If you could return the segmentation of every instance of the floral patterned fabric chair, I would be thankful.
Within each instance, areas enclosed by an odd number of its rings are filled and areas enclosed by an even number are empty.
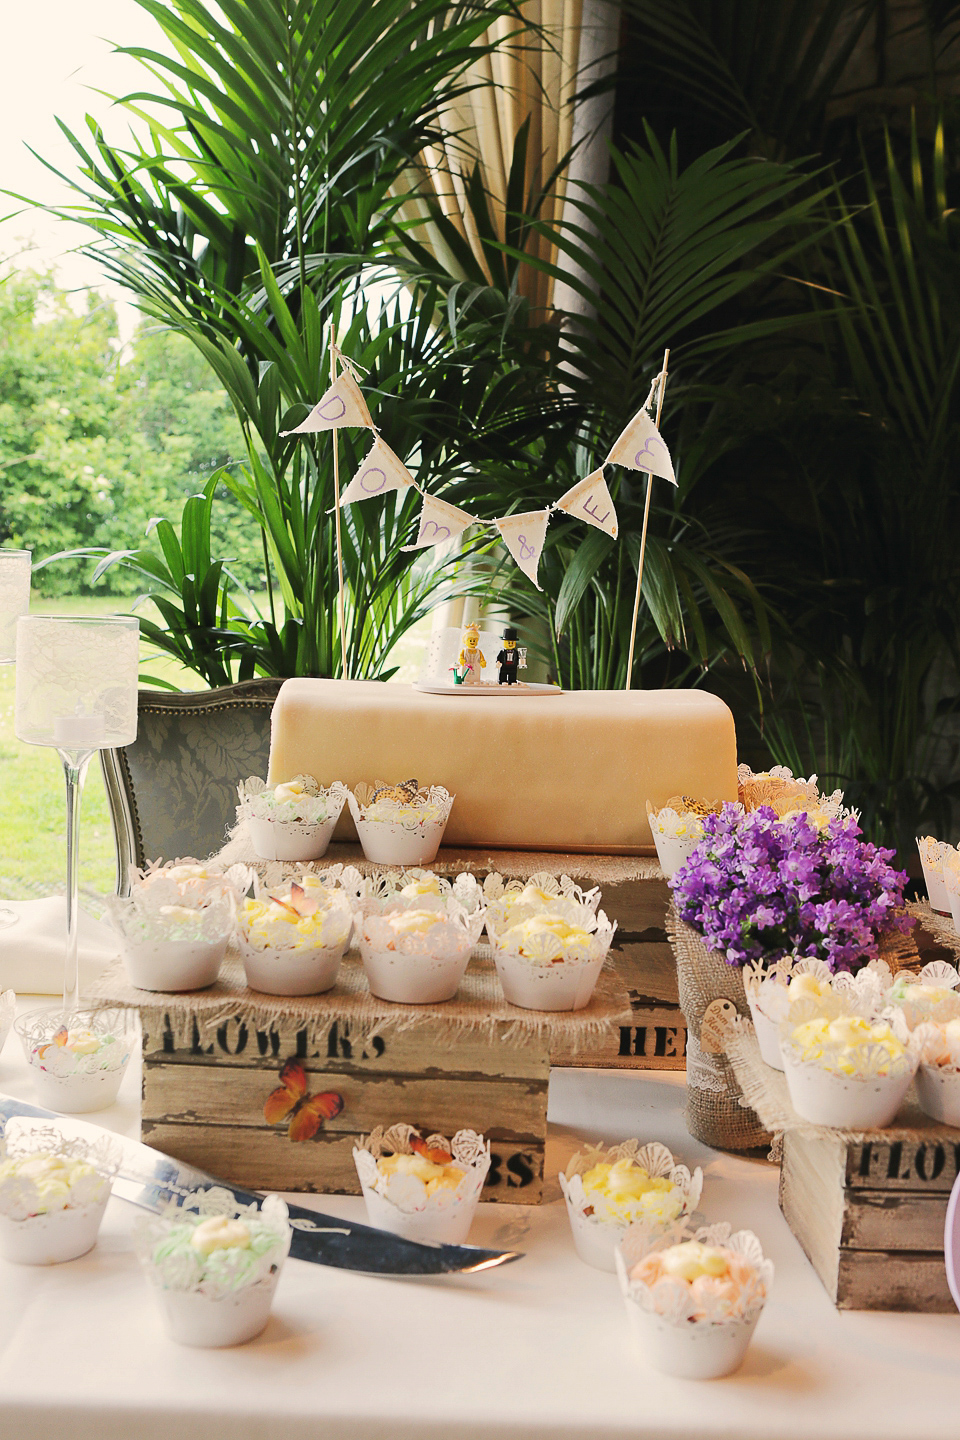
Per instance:
[[[102,752],[102,766],[118,849],[118,894],[128,894],[130,870],[150,860],[194,856],[202,859],[221,848],[235,818],[238,781],[256,775],[266,776],[270,741],[270,717],[281,679],[257,679],[210,691],[185,693],[140,691],[137,741],[128,747]]]

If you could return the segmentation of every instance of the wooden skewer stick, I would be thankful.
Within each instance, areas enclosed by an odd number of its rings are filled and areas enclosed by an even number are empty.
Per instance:
[[[652,472],[647,472],[647,479],[644,514],[643,518],[638,569],[638,575],[630,638],[625,685],[625,690],[631,690],[635,644],[641,595],[653,478]],[[655,424],[659,431],[670,351],[668,347],[664,353],[658,396]]]
[[[335,531],[337,558],[338,584],[338,605],[339,627],[341,642],[341,664],[342,678],[348,679],[345,621],[343,567],[339,473],[339,431],[335,427],[333,431],[333,463],[335,498]],[[333,323],[331,323],[331,385],[338,379],[337,355]]]

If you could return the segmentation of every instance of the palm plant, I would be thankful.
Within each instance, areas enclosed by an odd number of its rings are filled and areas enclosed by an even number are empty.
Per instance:
[[[776,448],[768,446],[768,481],[752,515],[758,530],[786,538],[776,549],[776,573],[767,572],[788,627],[792,647],[780,655],[781,690],[766,735],[776,757],[815,769],[844,786],[873,834],[893,841],[909,854],[918,823],[946,832],[960,787],[954,779],[960,654],[960,570],[954,542],[960,520],[960,493],[953,463],[960,437],[960,232],[948,201],[944,132],[940,126],[928,165],[914,129],[906,179],[889,140],[881,172],[864,161],[865,209],[845,214],[845,223],[822,248],[820,273],[830,276],[834,296],[817,291],[822,328],[822,374],[777,418]]]

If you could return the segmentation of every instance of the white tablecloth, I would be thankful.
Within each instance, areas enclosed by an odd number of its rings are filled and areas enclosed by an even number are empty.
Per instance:
[[[615,1142],[630,1136],[664,1140],[685,1162],[704,1166],[703,1213],[756,1230],[776,1268],[775,1285],[742,1372],[723,1381],[693,1382],[665,1378],[646,1368],[630,1333],[615,1277],[590,1269],[577,1260],[556,1183],[541,1207],[482,1205],[471,1241],[523,1249],[525,1259],[484,1275],[417,1281],[379,1280],[291,1260],[284,1269],[271,1322],[260,1339],[236,1350],[192,1351],[168,1342],[130,1246],[131,1206],[111,1200],[96,1250],[72,1263],[38,1270],[0,1262],[0,1438],[12,1440],[346,1440],[607,1440],[628,1435],[667,1440],[955,1440],[960,1432],[960,1317],[836,1312],[779,1213],[775,1167],[711,1152],[690,1139],[682,1123],[682,1075],[567,1070],[551,1076],[548,1168],[554,1176],[581,1138]],[[116,1106],[91,1119],[126,1135],[138,1134],[138,1074],[130,1074]],[[0,1091],[36,1100],[14,1035],[0,1057]],[[349,1197],[306,1198],[331,1213],[362,1220],[363,1201]]]

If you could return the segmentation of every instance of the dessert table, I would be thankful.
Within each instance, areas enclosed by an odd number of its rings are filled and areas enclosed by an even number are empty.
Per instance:
[[[246,1347],[221,1351],[190,1350],[168,1341],[130,1245],[133,1208],[111,1199],[96,1250],[72,1263],[40,1269],[0,1262],[0,1436],[38,1440],[61,1434],[79,1440],[375,1440],[448,1440],[609,1440],[626,1435],[666,1440],[863,1440],[956,1440],[960,1397],[960,1316],[836,1312],[777,1209],[777,1170],[764,1161],[721,1155],[692,1140],[683,1126],[683,1074],[575,1070],[551,1074],[546,1202],[538,1207],[482,1204],[471,1241],[526,1251],[522,1261],[484,1274],[423,1281],[380,1280],[288,1260],[266,1332]],[[614,1143],[630,1136],[663,1140],[683,1162],[704,1167],[703,1213],[755,1231],[776,1267],[774,1289],[741,1372],[721,1381],[695,1382],[666,1378],[645,1367],[627,1323],[615,1276],[590,1269],[577,1259],[555,1175],[584,1138]],[[139,1073],[126,1076],[117,1105],[88,1119],[126,1135],[138,1136]],[[0,1090],[35,1104],[33,1085],[13,1034],[0,1057]],[[364,1219],[362,1199],[349,1197],[298,1197],[336,1215]],[[44,1003],[22,996],[21,1010]]]

